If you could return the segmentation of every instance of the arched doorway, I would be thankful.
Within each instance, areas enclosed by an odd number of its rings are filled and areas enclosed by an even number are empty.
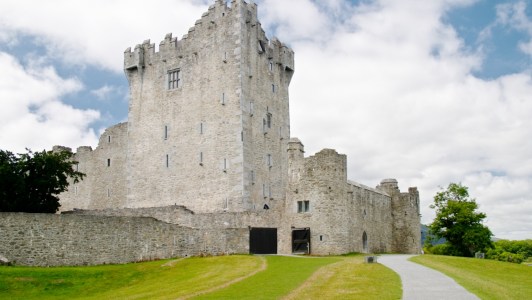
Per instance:
[[[365,231],[364,231],[362,236],[363,252],[366,253],[368,252],[368,244],[367,235]]]

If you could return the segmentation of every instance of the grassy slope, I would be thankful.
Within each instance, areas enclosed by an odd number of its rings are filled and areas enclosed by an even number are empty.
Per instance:
[[[344,259],[340,262],[323,267],[301,286],[290,294],[286,299],[401,299],[402,294],[401,281],[399,275],[384,266],[380,264],[369,264],[363,263],[363,257],[359,256]]]
[[[245,256],[223,256],[219,257],[195,258],[182,259],[175,262],[163,261],[158,261],[134,264],[84,267],[38,268],[16,267],[0,267],[0,299],[70,299],[74,298],[83,299],[144,299],[161,299],[174,298],[204,290],[247,275],[261,266],[262,262],[261,257]]]
[[[456,280],[460,284],[470,291],[478,296],[482,299],[532,299],[532,267],[522,265],[491,260],[484,260],[469,258],[431,255],[424,255],[411,258],[412,262],[413,261],[440,271]]]
[[[316,257],[248,256],[220,256],[222,257],[190,258],[172,261],[158,261],[134,264],[85,267],[40,268],[16,267],[0,267],[0,299],[171,299],[182,298],[205,299],[279,299],[284,297],[288,299],[360,299],[361,295],[366,299],[399,299],[401,295],[400,279],[394,272],[378,264],[363,264],[363,256],[337,257]]]
[[[300,285],[319,268],[339,260],[339,258],[329,257],[320,258],[308,257],[267,256],[268,267],[267,270],[249,278],[217,292],[204,295],[193,299],[278,299]]]

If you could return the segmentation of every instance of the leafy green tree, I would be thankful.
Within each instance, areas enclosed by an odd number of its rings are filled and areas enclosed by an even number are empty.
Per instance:
[[[69,183],[68,179],[71,178],[75,184],[84,178],[84,174],[74,170],[73,166],[78,162],[72,160],[73,154],[69,151],[51,151],[33,152],[29,149],[27,153],[16,155],[8,151],[0,150],[0,211],[11,212],[56,213],[60,206],[58,195],[67,190]]]
[[[445,189],[437,193],[434,198],[434,203],[430,207],[436,210],[436,216],[432,224],[429,226],[431,235],[435,238],[445,238],[447,247],[443,247],[447,255],[472,257],[478,251],[484,252],[492,246],[491,238],[492,232],[485,226],[482,223],[486,216],[485,214],[477,211],[478,206],[475,199],[469,198],[468,188],[460,184],[452,183]]]

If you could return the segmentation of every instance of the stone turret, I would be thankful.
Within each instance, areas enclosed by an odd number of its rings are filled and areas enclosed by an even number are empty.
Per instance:
[[[419,208],[419,194],[417,188],[413,187],[410,187],[408,193],[401,193],[396,179],[383,179],[377,189],[384,191],[390,195],[392,203],[391,207],[392,209],[393,224],[392,228],[393,232],[393,239],[392,248],[393,252],[402,253],[420,253],[421,247],[421,234]]]

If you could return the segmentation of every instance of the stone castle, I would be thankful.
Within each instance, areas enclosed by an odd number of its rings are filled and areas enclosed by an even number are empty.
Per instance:
[[[384,179],[375,189],[347,180],[347,157],[328,148],[305,158],[303,143],[290,135],[289,102],[289,85],[295,69],[293,51],[277,39],[268,39],[257,18],[257,5],[240,0],[216,0],[181,40],[168,33],[158,48],[148,40],[124,52],[124,70],[130,86],[129,121],[108,128],[101,136],[97,148],[79,147],[75,154],[78,170],[88,175],[82,182],[70,186],[69,191],[61,195],[61,209],[63,214],[97,217],[151,217],[158,221],[192,229],[225,232],[229,229],[244,235],[231,239],[241,244],[220,252],[338,254],[353,252],[384,252],[417,253],[421,252],[420,237],[419,196],[416,188],[409,188],[407,193],[400,192],[396,179]]]

